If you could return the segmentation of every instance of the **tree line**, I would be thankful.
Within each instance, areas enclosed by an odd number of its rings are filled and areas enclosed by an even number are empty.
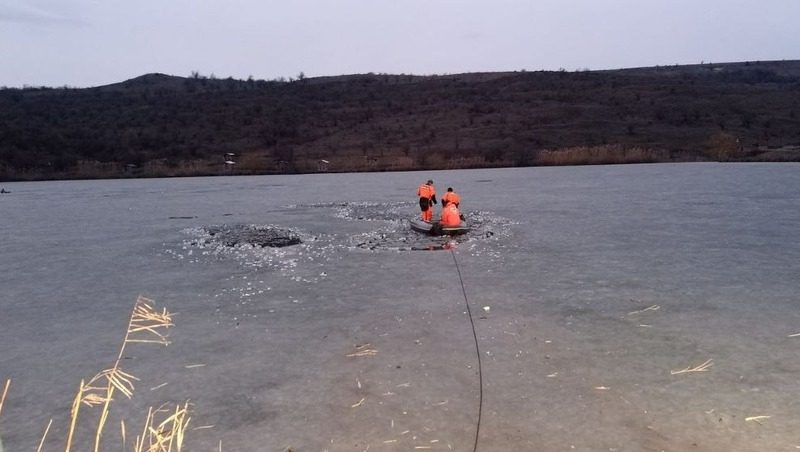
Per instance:
[[[372,74],[311,78],[302,75],[289,80],[218,79],[194,73],[188,77],[149,74],[117,84],[85,89],[57,88],[0,89],[0,180],[68,178],[287,173],[321,171],[363,171],[699,160],[796,160],[800,136],[800,61],[783,61],[671,66],[610,71],[477,73],[431,76]],[[224,164],[224,154],[235,154],[235,165]]]

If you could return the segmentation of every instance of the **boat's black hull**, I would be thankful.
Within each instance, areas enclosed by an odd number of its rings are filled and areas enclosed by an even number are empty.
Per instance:
[[[467,233],[470,229],[466,222],[462,221],[458,226],[452,227],[444,227],[435,221],[433,223],[425,221],[420,218],[414,218],[408,221],[412,230],[419,232],[432,235],[459,235]]]

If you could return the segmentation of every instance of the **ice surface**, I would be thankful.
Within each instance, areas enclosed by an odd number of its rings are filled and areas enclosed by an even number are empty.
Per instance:
[[[353,450],[472,449],[479,395],[476,352],[466,306],[472,307],[483,364],[484,400],[479,450],[747,450],[778,450],[794,448],[800,404],[788,395],[799,391],[796,333],[800,331],[796,280],[800,270],[800,172],[797,164],[686,164],[390,173],[25,183],[8,183],[0,207],[0,380],[14,379],[0,423],[5,450],[25,450],[37,443],[49,418],[55,418],[51,449],[61,446],[69,408],[77,383],[112,364],[134,298],[142,292],[176,313],[171,345],[165,349],[131,347],[124,366],[141,379],[133,399],[116,402],[114,414],[136,424],[149,407],[170,400],[192,399],[196,426],[210,426],[188,434],[192,450],[239,450]],[[411,232],[406,221],[418,214],[414,188],[428,178],[457,190],[473,230],[464,237],[434,238]],[[710,371],[673,375],[671,371],[702,363],[713,358]],[[288,239],[287,247],[262,246],[262,239]],[[348,356],[368,345],[375,355]],[[108,431],[108,444],[119,444],[117,431]],[[761,423],[744,419],[762,414]]]

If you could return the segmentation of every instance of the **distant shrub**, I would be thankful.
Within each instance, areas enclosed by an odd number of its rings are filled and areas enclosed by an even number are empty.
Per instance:
[[[535,164],[544,166],[559,165],[581,165],[604,164],[649,163],[668,160],[669,156],[668,152],[664,151],[635,147],[627,148],[620,145],[604,145],[589,147],[582,146],[555,150],[544,150],[538,153],[535,159]]]
[[[715,133],[707,140],[704,152],[707,157],[713,160],[720,161],[727,161],[732,159],[741,157],[742,153],[742,148],[737,138],[729,133],[720,131]]]

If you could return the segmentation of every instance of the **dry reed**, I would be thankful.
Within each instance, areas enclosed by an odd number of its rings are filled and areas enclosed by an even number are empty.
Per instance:
[[[660,309],[660,305],[653,305],[646,308],[640,310],[634,311],[628,313],[629,316],[632,315],[640,314],[649,311],[655,311]]]
[[[81,406],[103,406],[95,432],[94,451],[99,452],[102,433],[109,414],[110,404],[114,399],[114,394],[117,390],[128,398],[132,397],[134,390],[134,381],[138,381],[137,377],[122,370],[121,363],[127,345],[134,343],[151,343],[165,346],[169,344],[165,330],[173,326],[170,313],[165,309],[157,312],[153,307],[153,300],[140,296],[136,300],[120,350],[113,366],[100,372],[87,382],[82,380],[72,403],[70,413],[70,425],[68,430],[65,451],[71,450]],[[141,437],[137,436],[133,452],[180,452],[183,445],[186,429],[190,421],[189,412],[189,402],[182,405],[177,405],[173,413],[163,419],[159,420],[167,411],[162,408],[149,410]],[[124,420],[120,420],[120,425],[122,444],[122,451],[126,450],[126,429]],[[0,415],[11,383],[9,378],[0,397]],[[51,418],[40,441],[37,451],[41,451],[52,424]],[[0,452],[3,446],[0,442]]]
[[[8,379],[5,384],[4,389],[2,395],[0,395],[0,414],[2,414],[2,410],[3,406],[5,400],[11,383],[11,379]]]
[[[349,357],[373,356],[377,354],[377,350],[373,348],[370,348],[371,344],[365,344],[356,346],[356,352],[345,355]]]
[[[52,424],[52,419],[50,419],[48,424],[38,446],[37,451],[37,452],[41,452],[42,449],[46,438]]]
[[[700,372],[704,372],[709,370],[713,365],[713,359],[709,359],[701,364],[697,366],[693,367],[687,367],[683,369],[679,370],[672,370],[670,375],[675,375],[685,373]]]
[[[536,165],[576,165],[599,164],[644,163],[669,160],[669,155],[667,151],[636,147],[625,147],[621,145],[600,145],[598,146],[582,146],[541,151],[535,158]]]
[[[763,422],[760,422],[768,419],[772,417],[771,416],[765,415],[761,415],[757,416],[753,416],[744,418],[746,422],[755,422],[760,424]]]
[[[164,309],[160,312],[153,309],[153,300],[139,296],[136,301],[128,323],[127,329],[115,362],[113,366],[98,373],[87,383],[82,379],[78,392],[73,400],[66,448],[66,452],[71,450],[74,433],[77,423],[81,405],[90,407],[103,405],[95,432],[94,452],[99,452],[102,435],[109,414],[110,404],[114,397],[114,393],[118,391],[128,398],[132,397],[134,389],[134,381],[139,379],[131,374],[122,370],[121,363],[127,345],[133,343],[153,343],[165,346],[169,344],[165,330],[174,325],[171,320],[171,314]]]
[[[126,449],[126,429],[124,420],[123,418],[120,422],[121,437],[122,443],[122,450],[125,451]]]
[[[189,411],[189,403],[187,402],[182,406],[177,404],[173,413],[159,421],[159,418],[170,412],[162,407],[156,410],[150,409],[146,418],[142,434],[137,437],[134,449],[134,452],[170,452],[174,451],[179,452],[182,448],[186,431],[191,419],[188,415]]]
[[[11,379],[8,379],[5,384],[4,389],[1,395],[0,396],[0,414],[2,414],[2,410],[4,402],[6,397],[11,383]],[[2,438],[0,438],[0,452],[3,452]]]

